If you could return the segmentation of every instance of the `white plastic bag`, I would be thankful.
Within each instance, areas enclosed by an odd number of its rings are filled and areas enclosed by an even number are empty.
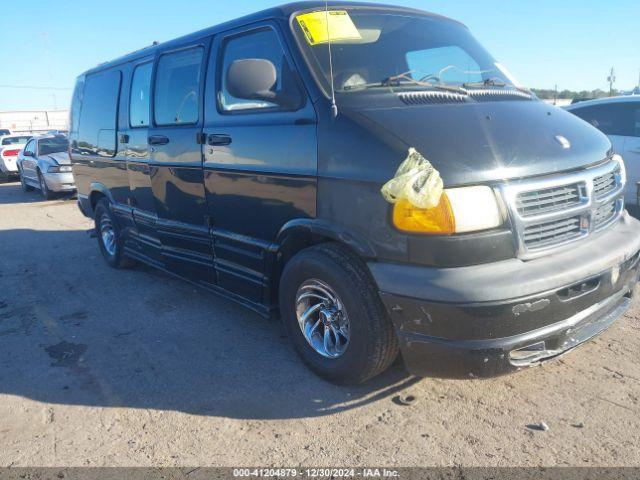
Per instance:
[[[401,200],[405,199],[418,208],[427,209],[435,207],[439,204],[443,189],[443,182],[439,173],[426,158],[413,148],[410,148],[407,157],[400,165],[394,177],[382,187],[381,192],[387,201],[394,204]]]

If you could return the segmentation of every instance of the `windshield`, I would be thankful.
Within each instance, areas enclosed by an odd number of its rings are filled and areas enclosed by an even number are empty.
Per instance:
[[[29,136],[18,136],[14,137],[9,137],[2,139],[2,145],[3,145],[26,144],[31,137]]]
[[[57,153],[67,152],[68,146],[68,142],[66,138],[47,138],[39,141],[39,155],[46,155],[50,154]]]
[[[334,82],[337,93],[348,93],[364,89],[387,88],[459,88],[512,87],[521,88],[509,73],[475,40],[466,27],[452,21],[436,18],[352,8],[329,11],[329,22],[325,10],[298,15],[292,23],[295,34],[308,60],[327,90],[330,76],[328,40],[328,31],[331,37]]]

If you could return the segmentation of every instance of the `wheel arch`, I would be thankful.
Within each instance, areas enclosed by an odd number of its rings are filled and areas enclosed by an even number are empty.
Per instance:
[[[365,261],[376,258],[376,252],[369,242],[361,235],[355,233],[344,227],[325,220],[313,219],[297,219],[287,222],[280,230],[276,238],[277,252],[276,259],[272,269],[273,277],[273,286],[272,291],[273,299],[277,299],[281,275],[287,262],[299,252],[309,247],[326,242],[335,242],[343,246],[348,250]]]
[[[277,236],[276,242],[279,247],[279,253],[283,253],[294,250],[294,254],[301,249],[295,249],[296,245],[302,244],[303,248],[319,243],[330,241],[334,241],[342,244],[351,250],[359,256],[368,259],[372,259],[376,257],[376,252],[369,242],[362,236],[340,225],[335,224],[329,221],[316,219],[296,219],[288,222],[281,228]]]
[[[108,198],[109,202],[114,203],[114,200],[112,195],[108,188],[104,185],[100,183],[96,182],[91,182],[89,190],[90,192],[88,197],[92,212],[93,214],[95,211],[96,205],[101,198]]]

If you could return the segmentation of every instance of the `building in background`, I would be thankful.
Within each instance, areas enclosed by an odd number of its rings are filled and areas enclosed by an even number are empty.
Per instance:
[[[0,112],[0,128],[5,129],[9,129],[13,133],[39,133],[54,130],[68,130],[68,126],[69,110],[42,110],[40,111],[10,111]]]

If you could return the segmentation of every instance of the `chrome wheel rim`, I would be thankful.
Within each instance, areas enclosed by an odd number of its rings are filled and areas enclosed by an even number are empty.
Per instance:
[[[327,358],[337,358],[343,355],[347,349],[350,339],[350,323],[344,305],[338,296],[328,284],[316,279],[311,279],[303,283],[298,290],[296,296],[296,313],[299,326],[308,344],[319,354]]]
[[[100,234],[103,245],[107,253],[111,256],[115,256],[116,252],[116,236],[114,228],[112,223],[109,217],[103,214],[100,221]]]

